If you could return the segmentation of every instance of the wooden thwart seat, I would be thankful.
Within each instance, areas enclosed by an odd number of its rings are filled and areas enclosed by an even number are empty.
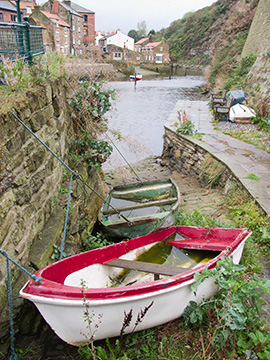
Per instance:
[[[154,206],[162,206],[172,204],[176,202],[178,198],[174,197],[172,198],[171,198],[160,200],[153,201],[137,204],[127,206],[123,207],[120,207],[116,209],[109,209],[103,210],[103,214],[106,215],[116,214],[116,213],[128,210],[132,210],[137,209]]]
[[[145,272],[151,273],[155,274],[155,280],[159,279],[159,275],[173,276],[179,274],[184,273],[191,269],[192,268],[186,268],[174,266],[165,265],[161,264],[150,263],[139,261],[135,261],[123,259],[118,259],[111,261],[104,264],[105,265],[116,267]]]

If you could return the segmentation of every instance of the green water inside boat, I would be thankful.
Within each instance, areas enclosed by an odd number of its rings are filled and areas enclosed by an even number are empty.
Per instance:
[[[180,249],[168,244],[167,241],[161,241],[156,244],[135,259],[136,261],[140,261],[145,262],[156,264],[161,264],[173,266],[180,266],[188,269],[192,268],[201,263],[207,262],[217,256],[220,253],[216,251],[210,251],[190,249]],[[124,269],[116,278],[112,279],[112,286],[124,286],[135,284],[140,278],[146,274],[135,270]],[[165,240],[173,240],[184,239],[181,235],[177,234],[174,234]]]

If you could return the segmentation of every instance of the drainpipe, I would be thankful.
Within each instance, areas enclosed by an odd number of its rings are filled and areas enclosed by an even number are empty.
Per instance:
[[[72,54],[73,44],[73,21],[71,11],[70,14],[70,51],[71,55],[73,55],[75,54]]]
[[[24,48],[23,33],[22,29],[20,28],[18,28],[18,34],[19,50],[19,54],[21,58],[23,58],[25,54]],[[22,24],[20,8],[20,0],[16,0],[17,19],[17,22],[20,24]]]
[[[16,0],[17,17],[17,22],[21,24],[22,23],[21,19],[20,6],[20,0]]]

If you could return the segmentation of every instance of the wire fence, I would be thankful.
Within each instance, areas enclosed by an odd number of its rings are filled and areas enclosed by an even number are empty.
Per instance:
[[[0,63],[1,61],[1,57],[12,61],[18,58],[25,59],[29,62],[31,62],[33,57],[44,53],[44,48],[42,32],[42,27],[38,26],[30,25],[26,20],[23,24],[13,23],[0,23]]]

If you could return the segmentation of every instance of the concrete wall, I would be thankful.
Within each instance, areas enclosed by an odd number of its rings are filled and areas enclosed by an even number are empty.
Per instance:
[[[68,194],[60,191],[61,187],[68,189],[71,173],[10,114],[0,117],[0,248],[31,273],[53,261],[51,257],[54,249],[54,245],[60,245],[63,237],[63,230]],[[64,82],[58,80],[53,83],[47,85],[36,94],[29,95],[29,102],[16,109],[18,117],[68,165],[70,157],[70,147],[73,136],[73,130],[66,103],[66,88]],[[86,187],[86,199],[82,199],[82,192],[76,193],[76,185],[74,181],[65,248],[65,252],[70,253],[79,251],[81,241],[87,231],[91,231],[97,219],[97,212],[103,201]],[[0,338],[7,334],[9,325],[8,316],[6,258],[0,254]],[[22,323],[16,321],[21,312],[22,300],[19,296],[19,290],[28,279],[28,276],[10,263],[11,272],[13,300],[15,323]],[[103,197],[107,193],[102,172],[82,167],[80,171],[86,183]]]

